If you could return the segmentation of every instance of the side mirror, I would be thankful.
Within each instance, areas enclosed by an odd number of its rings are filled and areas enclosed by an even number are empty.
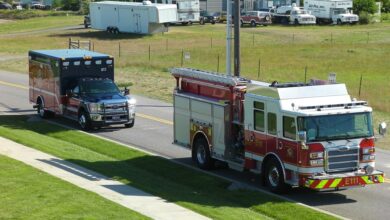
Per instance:
[[[130,94],[130,91],[126,86],[123,92],[124,95],[126,96]]]
[[[66,90],[66,96],[70,98],[71,96],[72,98],[73,94],[72,90]]]
[[[379,125],[379,129],[377,130],[379,130],[379,134],[383,136],[386,134],[387,128],[387,124],[385,122],[381,122]]]
[[[298,131],[298,136],[299,140],[301,143],[301,148],[304,150],[308,150],[308,146],[306,145],[307,135],[306,131]]]

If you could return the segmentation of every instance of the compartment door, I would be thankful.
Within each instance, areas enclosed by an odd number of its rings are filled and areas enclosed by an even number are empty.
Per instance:
[[[185,97],[174,95],[174,142],[183,145],[190,147],[190,99]]]

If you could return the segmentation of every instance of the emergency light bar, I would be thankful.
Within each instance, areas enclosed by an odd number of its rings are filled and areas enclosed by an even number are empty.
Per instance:
[[[350,108],[354,106],[366,106],[367,104],[367,102],[365,101],[354,101],[350,103],[333,104],[327,105],[308,106],[299,106],[298,109],[303,110],[317,109],[328,108],[339,108],[341,107],[346,108]]]

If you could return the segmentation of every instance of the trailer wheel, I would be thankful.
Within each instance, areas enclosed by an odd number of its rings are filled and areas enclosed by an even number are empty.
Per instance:
[[[211,169],[214,165],[214,161],[215,162],[213,158],[211,158],[210,152],[207,141],[202,137],[196,139],[193,148],[192,153],[192,157],[195,161],[198,167],[202,169],[207,170]]]
[[[48,118],[49,116],[49,112],[46,110],[44,110],[44,103],[39,97],[37,104],[37,114],[42,118]]]
[[[79,113],[78,120],[79,124],[82,130],[87,131],[89,131],[92,127],[91,128],[91,123],[90,118],[88,113],[83,110]]]
[[[287,193],[290,187],[284,181],[283,171],[281,166],[279,162],[276,159],[272,158],[267,162],[266,167],[266,171],[264,176],[265,178],[265,182],[272,192],[280,194]]]

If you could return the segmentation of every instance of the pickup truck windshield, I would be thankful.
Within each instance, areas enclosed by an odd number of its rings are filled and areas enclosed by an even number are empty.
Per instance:
[[[357,113],[353,114],[330,115],[324,116],[302,117],[298,118],[298,129],[301,131],[306,131],[307,137],[307,142],[332,140],[347,139],[369,137],[373,135],[371,116],[371,113]]]
[[[83,81],[81,87],[81,92],[84,93],[94,94],[109,93],[117,93],[120,91],[119,90],[113,81],[109,80],[85,80],[87,81]]]

